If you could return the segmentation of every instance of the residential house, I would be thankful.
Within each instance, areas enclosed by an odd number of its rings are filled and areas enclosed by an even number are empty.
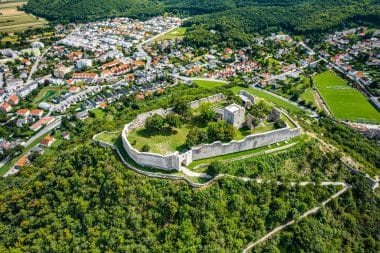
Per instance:
[[[19,97],[16,95],[15,94],[11,95],[8,99],[8,103],[13,106],[14,106],[18,105],[19,101]]]
[[[16,113],[17,116],[21,116],[26,118],[27,117],[30,115],[30,111],[27,109],[19,109]]]
[[[43,110],[38,109],[35,109],[31,110],[30,114],[32,117],[41,118],[43,114]]]
[[[11,111],[12,109],[12,107],[9,103],[5,102],[6,103],[2,103],[0,106],[0,110],[3,112],[7,113]]]
[[[55,141],[55,140],[52,136],[48,135],[49,136],[44,137],[42,141],[40,142],[41,146],[48,147],[50,147]]]
[[[25,155],[23,156],[17,161],[15,165],[15,169],[19,170],[20,169],[25,166],[29,163],[28,157]]]

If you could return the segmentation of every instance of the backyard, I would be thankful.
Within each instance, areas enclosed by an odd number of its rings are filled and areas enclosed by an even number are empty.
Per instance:
[[[380,114],[357,89],[350,87],[345,80],[341,78],[331,71],[327,71],[317,75],[313,79],[315,84],[321,96],[327,105],[334,117],[340,120],[344,120],[358,122],[380,124]]]
[[[65,90],[59,87],[46,87],[42,89],[41,89],[36,97],[34,98],[33,103],[36,107],[39,103],[43,102],[47,102],[46,101],[54,96],[59,94],[59,92]]]

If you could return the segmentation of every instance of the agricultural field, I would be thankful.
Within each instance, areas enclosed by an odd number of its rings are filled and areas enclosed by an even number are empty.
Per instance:
[[[9,2],[0,3],[0,32],[13,33],[35,28],[44,27],[48,22],[45,20],[26,13],[17,9],[27,2],[19,1],[11,1]]]
[[[327,71],[315,76],[313,79],[316,86],[321,96],[327,105],[332,114],[339,120],[344,120],[358,122],[380,124],[380,114],[357,89],[350,87],[345,80],[344,80],[331,71]]]
[[[172,40],[181,39],[183,38],[187,30],[187,28],[181,27],[179,27],[157,38],[156,41],[168,40]]]

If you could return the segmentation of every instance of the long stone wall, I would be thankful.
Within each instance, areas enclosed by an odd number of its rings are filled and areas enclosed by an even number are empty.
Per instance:
[[[219,93],[208,97],[193,101],[189,103],[190,108],[194,109],[199,107],[202,103],[216,103],[224,100],[227,98],[221,93]]]
[[[128,133],[133,130],[144,126],[147,118],[156,114],[163,116],[173,113],[173,108],[167,109],[159,109],[138,115],[134,120],[125,126],[122,132],[122,141],[124,149],[133,160],[138,164],[143,166],[167,170],[181,170],[181,166],[190,164],[193,160],[197,160],[224,155],[248,150],[265,146],[279,142],[288,140],[300,134],[301,130],[300,126],[287,115],[286,115],[296,126],[296,128],[290,128],[289,126],[285,128],[259,134],[250,135],[239,141],[232,141],[228,143],[216,142],[192,148],[192,149],[184,153],[175,152],[166,156],[158,154],[138,151],[130,144],[127,138]],[[225,99],[224,94],[218,94],[189,103],[191,108],[196,108],[201,104],[207,102],[217,102]]]
[[[125,150],[132,159],[137,163],[143,166],[161,169],[168,170],[180,170],[179,153],[177,152],[173,153],[169,155],[165,156],[158,154],[145,152],[141,152],[132,147],[127,138],[127,133],[137,125],[133,123],[130,123],[125,126],[122,133],[122,140],[123,146]]]
[[[192,156],[192,160],[198,160],[213,157],[234,153],[248,150],[265,146],[283,141],[288,140],[300,134],[300,128],[293,129],[285,128],[264,133],[252,135],[248,136],[242,140],[238,141],[232,141],[228,143],[223,143],[219,141],[211,144],[207,144],[197,147],[191,148]]]

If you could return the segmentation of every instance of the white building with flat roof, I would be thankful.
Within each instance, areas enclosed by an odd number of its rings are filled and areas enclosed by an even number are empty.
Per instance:
[[[239,105],[235,104],[232,104],[224,108],[223,120],[235,127],[238,128],[242,128],[245,123],[245,108]]]

